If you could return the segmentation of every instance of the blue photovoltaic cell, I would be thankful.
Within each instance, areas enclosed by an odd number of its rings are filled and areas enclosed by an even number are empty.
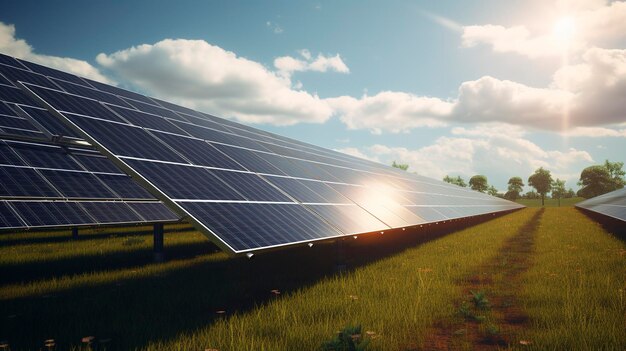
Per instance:
[[[151,162],[131,160],[127,160],[130,166],[138,170],[144,175],[146,179],[171,198],[176,199],[193,199],[230,200],[246,200],[243,196],[214,176],[214,174],[207,169],[197,167],[155,163]]]
[[[176,221],[180,218],[174,213],[166,206],[162,203],[158,202],[127,202],[127,205],[137,212],[147,221]]]
[[[172,133],[186,135],[184,131],[177,127],[166,119],[158,116],[135,110],[113,106],[108,107],[133,125],[157,130]]]
[[[74,161],[65,150],[57,146],[49,146],[38,144],[15,142],[7,142],[16,153],[30,166],[35,167],[74,170],[82,170],[79,164]]]
[[[92,86],[100,90],[111,93],[116,95],[125,97],[140,101],[147,103],[153,103],[149,98],[143,95],[129,91],[109,85],[103,83],[88,79],[82,78]]]
[[[15,58],[2,54],[0,54],[0,63],[18,68],[24,68],[24,66],[19,63]]]
[[[438,212],[436,208],[425,207],[407,206],[406,208],[417,215],[429,222],[433,222],[440,221],[447,219],[444,215]]]
[[[55,135],[75,138],[79,139],[79,136],[56,117],[54,116],[46,110],[25,106],[20,107],[32,118],[37,122],[43,126],[50,134]]]
[[[62,88],[66,92],[89,98],[120,106],[131,107],[123,100],[117,96],[81,85],[66,82],[59,80],[53,80],[56,84]]]
[[[142,220],[126,203],[118,202],[81,202],[81,206],[85,209],[87,213],[99,223],[103,224],[112,223],[133,223],[142,222]]]
[[[214,144],[214,147],[221,151],[232,159],[236,160],[240,164],[247,170],[252,172],[269,174],[284,175],[284,173],[266,161],[256,155],[259,153],[240,148],[217,144]]]
[[[16,129],[20,129],[29,131],[38,132],[37,128],[30,122],[24,118],[0,115],[0,127],[5,128]]]
[[[255,174],[227,171],[212,170],[211,172],[250,201],[288,202],[294,202],[291,199],[282,193],[276,188],[271,186],[259,176]]]
[[[81,115],[89,116],[112,121],[121,122],[125,122],[99,102],[95,100],[84,98],[54,90],[46,89],[32,85],[28,85],[32,91],[47,102],[54,108],[59,111],[64,111]]]
[[[186,163],[183,159],[165,145],[159,141],[146,131],[138,127],[123,124],[113,123],[72,115],[67,116],[74,123],[87,132],[106,148],[117,155],[169,161],[173,162]]]
[[[218,168],[240,170],[244,170],[244,168],[210,144],[202,140],[163,133],[156,133],[155,131],[154,135],[191,162],[192,164]]]
[[[241,250],[275,246],[304,241],[321,239],[341,235],[337,230],[300,205],[294,204],[256,204],[234,203],[205,203],[189,202],[179,204],[194,217],[203,219],[203,223],[211,230],[221,234],[220,238],[230,246]],[[298,228],[297,232],[292,228]]]
[[[187,121],[183,118],[170,110],[149,104],[141,102],[130,100],[125,99],[126,102],[141,111],[172,119],[182,121]]]
[[[51,88],[58,89],[58,86],[57,86],[44,76],[26,70],[18,69],[0,64],[0,73],[6,78],[14,84],[15,82],[19,81],[31,83],[37,85]]]
[[[153,197],[149,192],[140,186],[132,180],[130,176],[124,175],[117,175],[99,174],[94,175],[104,183],[118,195],[118,197],[128,199],[152,199]]]
[[[386,225],[361,208],[355,205],[307,205],[306,207],[311,209],[326,219],[345,234],[354,234],[378,231],[390,229],[390,227]]]
[[[4,166],[0,168],[0,196],[7,197],[35,197],[58,198],[61,196],[46,182],[42,176],[33,169],[29,168],[11,167]]]
[[[74,75],[64,72],[46,67],[41,65],[26,61],[20,59],[20,62],[33,71],[44,75],[65,80],[73,83],[85,85],[87,83],[80,78]]]
[[[15,111],[12,110],[7,104],[0,102],[0,113],[1,115],[12,116],[17,117],[18,116]]]
[[[4,86],[6,85],[0,85],[0,101],[2,101],[20,104],[33,106],[37,104],[28,96],[18,88],[14,87]]]
[[[184,115],[187,120],[192,124],[200,126],[205,127],[224,132],[231,132],[226,127],[220,124],[210,120],[204,119],[201,117],[197,117],[186,115]]]
[[[73,153],[73,157],[87,170],[91,172],[98,172],[109,173],[124,174],[109,159],[103,156]]]
[[[6,202],[0,201],[0,228],[10,228],[21,227],[24,225],[23,223],[12,210]]]
[[[59,171],[51,170],[40,170],[41,174],[57,189],[67,198],[91,198],[96,199],[107,198],[111,199],[116,198],[93,174],[84,172]]]
[[[21,160],[21,159],[4,141],[0,141],[0,164],[9,165],[18,165],[22,166],[26,164]]]
[[[250,139],[245,138],[211,129],[187,123],[183,123],[177,122],[176,125],[194,137],[217,143],[244,147],[250,149],[264,151],[268,151],[261,144]]]
[[[47,226],[74,225],[79,225],[94,222],[76,202],[64,202],[58,201],[54,202],[32,201],[27,202],[11,202],[12,205],[22,218],[26,221],[26,225],[30,227]]]
[[[294,179],[282,177],[264,176],[263,177],[287,193],[298,201],[304,203],[327,203],[328,201],[323,197],[304,185],[301,181]]]

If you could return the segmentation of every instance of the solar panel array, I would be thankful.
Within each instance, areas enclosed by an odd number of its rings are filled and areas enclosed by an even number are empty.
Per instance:
[[[622,188],[581,202],[575,205],[576,207],[591,211],[602,215],[626,222],[626,188]]]
[[[385,230],[516,209],[522,206],[508,201],[298,141],[115,87],[70,75],[37,65],[27,64],[35,73],[19,78],[21,89],[71,129],[63,135],[85,139],[176,212],[190,220],[196,227],[227,252],[239,253],[330,238]],[[41,75],[52,77],[46,80]]]
[[[31,63],[18,61],[10,57],[0,55],[0,229],[8,229],[111,224],[120,224],[175,221],[180,218],[126,174],[107,158],[94,150],[60,120],[41,107],[14,85],[18,81],[30,81],[54,87],[53,80],[28,70]],[[69,78],[61,73],[53,73],[58,76]],[[57,84],[68,84],[58,79]]]

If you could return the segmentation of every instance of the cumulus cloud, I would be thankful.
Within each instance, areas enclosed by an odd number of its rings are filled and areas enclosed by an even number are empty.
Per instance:
[[[134,86],[163,99],[172,100],[190,107],[227,117],[233,117],[241,121],[251,123],[269,123],[279,125],[289,125],[301,122],[322,123],[329,119],[333,112],[328,103],[314,94],[299,90],[294,90],[290,79],[267,69],[260,63],[238,56],[234,53],[200,40],[167,39],[153,44],[144,44],[110,54],[98,54],[97,62],[118,76],[123,77]]]
[[[344,96],[327,100],[349,129],[366,128],[377,134],[383,131],[401,132],[420,127],[436,127],[447,126],[450,122],[479,123],[496,122],[553,131],[565,131],[576,127],[610,125],[626,122],[626,68],[626,50],[590,48],[582,56],[581,63],[563,66],[555,73],[549,86],[544,88],[531,87],[520,83],[487,76],[471,81],[463,82],[458,89],[458,95],[452,100],[418,96],[401,92],[383,92],[373,96],[364,96],[359,99]]]
[[[566,3],[556,4],[568,14],[562,18],[554,18],[554,27],[539,33],[533,33],[526,25],[517,25],[508,27],[492,24],[463,26],[462,45],[466,47],[472,47],[480,45],[489,45],[495,52],[506,53],[515,53],[535,59],[537,58],[563,55],[565,51],[572,52],[583,51],[594,42],[606,42],[626,37],[626,2],[615,1],[608,4],[604,1],[570,1]]]
[[[107,83],[112,82],[97,69],[85,61],[71,58],[36,54],[32,46],[28,44],[25,40],[16,38],[15,34],[15,26],[0,22],[0,52],[29,61],[47,66],[88,78]]]
[[[368,129],[377,134],[387,131],[396,133],[409,131],[411,129],[421,127],[444,127],[453,107],[452,103],[436,98],[417,96],[409,93],[385,91],[372,96],[365,95],[358,99],[348,96],[327,99],[328,103],[334,108],[336,114],[340,116],[341,121],[347,125],[349,129]]]
[[[622,137],[626,138],[626,129],[617,129],[598,127],[578,127],[564,133],[562,133],[566,136],[571,137],[590,137],[594,138],[601,137]]]
[[[304,49],[299,51],[301,58],[295,58],[291,56],[285,56],[279,57],[274,60],[274,66],[278,71],[278,73],[286,77],[290,77],[293,72],[313,71],[320,72],[334,71],[340,73],[349,73],[349,69],[339,54],[332,56],[326,56],[322,54],[318,54],[314,60],[311,54],[308,50]]]
[[[546,150],[525,138],[498,133],[500,126],[492,130],[487,126],[482,126],[477,130],[457,130],[458,134],[465,133],[469,137],[443,136],[437,139],[433,144],[417,149],[409,149],[401,147],[391,147],[379,144],[360,149],[348,148],[338,150],[352,155],[388,164],[395,161],[409,164],[409,169],[425,176],[440,179],[449,174],[463,175],[466,179],[476,174],[485,174],[491,177],[490,181],[502,190],[506,188],[505,183],[511,176],[519,176],[526,177],[539,167],[544,167],[550,169],[554,176],[567,180],[569,186],[574,186],[578,176],[577,170],[592,163],[593,159],[588,152],[571,148],[564,151],[554,150]],[[484,131],[483,135],[477,134],[480,130]],[[496,181],[501,179],[501,185]]]

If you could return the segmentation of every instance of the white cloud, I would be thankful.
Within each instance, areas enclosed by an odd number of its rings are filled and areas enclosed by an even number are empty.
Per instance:
[[[312,58],[311,54],[308,50],[304,49],[299,51],[299,52],[303,59],[296,58],[289,56],[285,56],[279,57],[274,60],[274,66],[280,74],[286,77],[290,77],[293,72],[313,71],[320,72],[334,71],[340,73],[349,73],[349,69],[339,54],[332,56],[326,56],[319,53],[315,59]]]
[[[533,59],[554,56],[558,57],[567,52],[583,52],[595,42],[607,42],[626,37],[626,2],[615,1],[608,4],[604,1],[568,1],[555,4],[562,10],[561,18],[557,17],[550,19],[555,22],[552,28],[541,28],[541,32],[535,33],[525,25],[517,25],[508,27],[492,24],[463,26],[462,45],[466,47],[473,47],[482,44],[490,46],[495,52],[521,54]]]
[[[483,125],[477,130],[457,130],[457,132],[466,133],[470,137],[451,137],[443,136],[437,139],[433,144],[414,150],[401,147],[390,147],[378,144],[361,149],[345,149],[339,150],[350,154],[388,164],[394,161],[409,164],[409,169],[425,176],[440,179],[449,174],[458,174],[467,179],[476,174],[484,174],[501,190],[506,188],[505,183],[512,176],[520,176],[524,179],[540,166],[551,170],[553,176],[568,180],[568,186],[575,186],[580,169],[592,163],[593,159],[588,152],[571,148],[563,151],[555,150],[545,150],[536,144],[524,138],[500,133],[500,126],[496,126],[493,130]],[[482,136],[478,134],[479,129],[485,132]]]
[[[379,134],[383,131],[390,131],[395,133],[408,131],[413,128],[424,127],[441,127],[447,124],[446,120],[451,111],[453,104],[437,98],[423,97],[401,92],[395,92],[385,91],[372,96],[365,95],[359,99],[348,96],[326,99],[340,117],[341,121],[345,123],[349,129],[368,129],[375,133]]]
[[[622,137],[626,138],[626,129],[615,129],[599,127],[578,127],[564,133],[563,132],[564,136],[573,137]]]
[[[366,95],[359,99],[344,96],[328,100],[344,123],[351,129],[368,129],[375,133],[388,132],[403,132],[420,127],[438,127],[445,126],[452,122],[475,123],[495,122],[554,131],[566,131],[576,127],[609,125],[625,123],[626,117],[626,50],[591,48],[583,54],[581,63],[562,67],[554,75],[552,83],[547,88],[537,88],[507,80],[502,80],[487,76],[462,83],[454,100],[418,96],[401,92],[383,92],[370,97]]]
[[[107,83],[112,82],[102,74],[94,67],[86,61],[71,58],[45,55],[35,53],[33,47],[29,45],[25,40],[15,38],[15,25],[8,25],[0,22],[0,52],[29,61],[54,68],[88,78]]]
[[[233,117],[241,121],[251,123],[269,123],[279,125],[289,125],[301,122],[322,123],[329,119],[333,112],[327,102],[315,95],[304,91],[294,90],[290,79],[269,70],[257,62],[238,56],[234,53],[200,40],[166,39],[151,45],[146,44],[119,51],[112,54],[99,54],[96,61],[118,76],[123,77],[134,86],[158,97],[211,113],[227,117]]]

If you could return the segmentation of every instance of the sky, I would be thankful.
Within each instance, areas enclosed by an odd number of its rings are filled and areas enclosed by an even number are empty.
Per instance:
[[[510,176],[526,178],[537,168],[545,167],[575,190],[582,168],[608,160],[626,162],[626,2],[593,0],[521,1],[180,1],[53,1],[5,0],[0,13],[0,52],[189,106],[202,111],[307,142],[387,164],[394,162],[409,164],[409,170],[430,177],[486,175],[490,183],[504,193]]]

